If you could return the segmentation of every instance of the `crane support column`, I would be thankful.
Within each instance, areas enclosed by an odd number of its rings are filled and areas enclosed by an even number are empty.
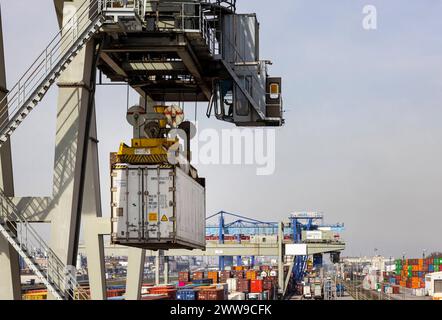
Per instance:
[[[169,257],[165,256],[164,257],[164,284],[169,284]]]
[[[242,258],[241,256],[237,256],[236,259],[236,265],[238,266],[242,266]],[[241,244],[241,235],[239,234],[236,235],[237,241],[238,242],[236,243]]]
[[[94,41],[90,41],[78,54],[61,76],[58,83],[59,89],[57,119],[55,164],[64,163],[62,159],[68,159],[71,163],[64,164],[60,174],[55,180],[65,181],[63,190],[54,190],[58,197],[53,200],[54,204],[49,211],[51,226],[51,247],[65,266],[75,266],[79,240],[81,215],[83,211],[83,204],[85,202],[86,216],[101,217],[99,190],[88,190],[88,188],[98,189],[98,185],[92,186],[85,186],[85,179],[93,179],[95,185],[98,174],[96,163],[92,163],[88,170],[94,170],[94,177],[87,178],[86,172],[88,160],[98,159],[97,148],[92,145],[89,149],[90,141],[97,141],[94,135],[90,136],[91,130],[95,130],[96,126],[94,112],[95,63],[96,47]],[[57,0],[54,2],[60,27],[76,14],[76,9],[84,2],[81,0],[65,1]],[[97,283],[103,285],[103,278],[97,280],[93,274],[94,289]],[[104,288],[100,288],[95,296],[100,298]],[[74,170],[66,170],[65,166],[72,166]],[[60,185],[59,181],[54,181],[54,185]],[[98,250],[98,257],[102,254],[102,250]],[[55,167],[55,171],[60,171],[60,168]],[[93,262],[95,258],[87,257]],[[88,250],[90,254],[93,250]]]
[[[82,215],[84,231],[84,237],[87,259],[89,283],[92,300],[106,300],[107,296],[105,273],[105,265],[104,244],[103,235],[111,233],[111,227],[109,218],[102,219],[100,187],[98,157],[98,145],[95,115],[95,109],[92,116],[90,135],[90,140],[88,148],[84,194],[92,195],[83,199]]]
[[[146,250],[136,248],[128,247],[128,259],[126,291],[126,300],[141,300],[141,288],[144,275],[144,269],[146,253]]]
[[[279,223],[278,224],[278,281],[279,293],[282,294],[284,289],[284,246],[283,242],[284,238],[284,226],[282,222],[281,222]]]
[[[224,216],[222,212],[221,211],[219,218],[218,234],[219,238],[218,240],[219,244],[224,244]],[[219,256],[219,269],[222,271],[224,271],[225,267],[225,257],[223,256]]]
[[[160,264],[162,253],[161,249],[156,252],[155,259],[155,285],[160,285],[160,268],[161,264]]]
[[[7,240],[0,236],[0,300],[21,300],[20,270],[18,253],[14,249]],[[13,197],[14,195],[13,172],[12,165],[11,144],[9,139],[0,149],[0,186],[4,191],[6,196]],[[0,10],[0,101],[4,98],[7,93],[6,84],[6,76],[2,30],[1,11]],[[7,110],[0,110],[0,114],[4,115],[0,119],[1,124],[7,119],[8,115]]]

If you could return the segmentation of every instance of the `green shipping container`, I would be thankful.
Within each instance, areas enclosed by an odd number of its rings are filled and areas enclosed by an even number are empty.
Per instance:
[[[434,258],[433,264],[435,265],[439,265],[440,263],[439,264],[440,260],[439,262],[440,259],[438,258]]]
[[[411,272],[412,271],[412,267],[410,264],[408,267],[408,271]]]
[[[434,268],[434,272],[439,272],[440,270],[440,265],[435,265]]]
[[[438,260],[440,266],[441,264],[442,266],[442,258],[439,258],[439,262]]]

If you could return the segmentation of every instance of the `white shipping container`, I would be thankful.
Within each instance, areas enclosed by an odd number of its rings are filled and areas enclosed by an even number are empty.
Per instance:
[[[240,293],[234,292],[236,293],[232,293],[228,295],[228,300],[239,301],[237,300],[241,301],[246,299],[246,294],[244,293]]]
[[[325,230],[316,230],[314,231],[302,231],[302,240],[305,241],[322,241],[320,242],[338,240],[340,236],[336,237],[336,233],[331,231]]]
[[[205,249],[205,188],[179,168],[174,166],[138,165],[118,164],[113,167],[112,174],[112,243],[148,249],[169,249],[173,248],[200,249]]]
[[[231,292],[236,292],[237,288],[237,279],[233,278],[229,278],[228,280],[227,278],[228,291]]]
[[[315,284],[314,287],[314,296],[317,300],[318,299],[322,297],[322,289],[320,284]]]
[[[303,235],[304,240],[322,240],[322,231],[305,231],[304,230]]]
[[[428,295],[431,296],[435,296],[438,294],[442,294],[442,272],[434,272],[436,273],[431,273],[426,275],[426,290]]]
[[[311,299],[312,295],[311,289],[310,285],[305,285],[303,291],[302,291],[304,298],[309,299]]]

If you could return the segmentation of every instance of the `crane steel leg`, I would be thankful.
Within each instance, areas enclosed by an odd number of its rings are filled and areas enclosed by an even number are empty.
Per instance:
[[[88,149],[86,170],[84,194],[91,195],[83,199],[82,215],[84,231],[84,237],[87,259],[89,282],[92,300],[104,300],[107,298],[105,277],[105,261],[103,235],[111,233],[110,219],[102,219],[99,172],[97,135],[95,110],[93,110],[91,122],[90,139]]]
[[[169,284],[169,257],[165,256],[164,257],[164,284]]]
[[[141,288],[144,275],[144,269],[146,253],[146,250],[135,248],[128,247],[128,259],[126,291],[126,300],[141,300]]]
[[[19,255],[6,239],[0,236],[0,300],[21,300],[20,266],[19,265]],[[12,166],[11,148],[10,139],[0,148],[0,186],[4,191],[7,196],[14,197],[13,171]],[[6,85],[6,78],[4,52],[2,30],[1,11],[0,14],[0,101],[4,98],[7,92]],[[7,113],[2,117],[0,117],[0,122],[2,123],[7,119],[8,115]],[[4,108],[0,110],[0,115],[5,111]]]
[[[284,249],[283,245],[284,235],[284,226],[282,222],[281,221],[278,225],[278,286],[278,290],[279,294],[284,294]]]
[[[161,250],[159,250],[156,252],[155,259],[155,285],[157,285],[157,287],[160,283],[160,262],[162,253]]]
[[[64,168],[57,179],[66,181],[64,189],[55,200],[55,205],[51,208],[49,213],[51,222],[51,247],[63,263],[67,266],[75,266],[76,262],[80,229],[80,223],[83,201],[87,204],[87,215],[91,214],[90,210],[95,211],[96,216],[100,216],[99,208],[99,193],[95,192],[89,193],[84,192],[89,145],[91,128],[95,128],[95,117],[92,117],[94,111],[93,94],[95,81],[94,76],[95,67],[94,60],[96,49],[95,43],[91,41],[79,53],[61,76],[58,84],[59,88],[57,119],[55,163],[59,163],[59,159],[67,156],[66,152],[70,152],[73,160],[70,165],[74,166],[73,177],[64,172]],[[70,19],[73,10],[83,2],[82,0],[75,0],[71,2],[65,1],[63,10],[57,10],[59,21]],[[60,9],[56,0],[56,9]],[[55,186],[59,181],[54,181]],[[95,259],[88,257],[91,261]],[[65,14],[61,18],[60,14]],[[96,154],[91,156],[95,158]]]

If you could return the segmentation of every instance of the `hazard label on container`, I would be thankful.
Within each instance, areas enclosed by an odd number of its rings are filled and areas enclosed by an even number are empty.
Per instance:
[[[156,213],[149,213],[148,218],[149,222],[157,222],[158,220],[158,214]]]
[[[168,222],[169,221],[166,215],[163,215],[161,219],[162,222]]]

